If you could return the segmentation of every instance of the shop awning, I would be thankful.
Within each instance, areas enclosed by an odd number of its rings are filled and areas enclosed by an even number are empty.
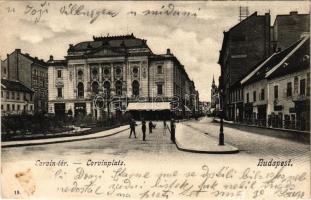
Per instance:
[[[170,102],[136,102],[134,103],[129,103],[127,109],[125,110],[130,111],[157,111],[166,110],[170,110],[171,106],[170,107]]]

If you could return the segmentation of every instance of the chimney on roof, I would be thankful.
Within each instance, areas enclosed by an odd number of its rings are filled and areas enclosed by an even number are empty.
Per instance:
[[[38,57],[35,57],[36,60],[38,60]]]
[[[30,56],[29,53],[25,53],[26,56]]]
[[[169,54],[167,55],[171,54],[171,52],[169,48],[168,47],[166,54]]]
[[[53,55],[50,55],[50,57],[49,61],[53,61]]]
[[[21,53],[21,49],[16,49],[14,50],[18,53]]]
[[[297,15],[298,13],[298,11],[292,11],[291,10],[290,15]]]

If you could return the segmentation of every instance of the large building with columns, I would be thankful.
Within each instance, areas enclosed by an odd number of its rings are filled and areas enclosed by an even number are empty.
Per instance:
[[[120,36],[93,37],[92,41],[81,42],[74,45],[70,44],[64,60],[55,60],[52,55],[48,62],[49,92],[48,97],[49,101],[48,109],[49,113],[53,113],[58,116],[71,115],[75,116],[80,115],[92,115],[92,117],[97,119],[111,115],[117,115],[123,113],[130,102],[149,102],[153,101],[170,102],[171,108],[178,115],[184,115],[188,112],[195,111],[199,103],[194,83],[187,74],[184,67],[168,48],[165,54],[158,55],[154,54],[147,44],[147,40],[136,38],[133,34]]]

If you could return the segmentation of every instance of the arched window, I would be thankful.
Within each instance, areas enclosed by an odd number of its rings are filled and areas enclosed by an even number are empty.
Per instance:
[[[92,71],[93,76],[97,76],[98,72],[96,68],[95,67]]]
[[[110,82],[106,81],[104,83],[104,90],[106,96],[107,94],[107,97],[110,93]]]
[[[78,85],[78,97],[83,98],[84,96],[84,84],[81,82],[79,82]]]
[[[132,92],[134,96],[139,96],[139,82],[135,80],[134,80],[132,84]]]
[[[120,67],[119,66],[116,70],[116,75],[121,75],[121,71],[122,72]]]
[[[78,76],[81,77],[83,76],[83,71],[80,69],[78,72]]]
[[[122,95],[122,82],[121,81],[117,81],[115,84],[116,90],[116,95],[120,95],[118,96]]]
[[[104,74],[107,75],[111,74],[110,73],[110,70],[107,68],[104,69]]]
[[[93,82],[92,85],[92,92],[96,94],[98,94],[99,90],[99,86],[98,82]]]

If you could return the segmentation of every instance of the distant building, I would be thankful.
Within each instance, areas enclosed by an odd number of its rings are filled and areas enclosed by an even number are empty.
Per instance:
[[[288,47],[301,38],[301,36],[306,34],[308,35],[310,31],[310,14],[300,14],[299,15],[297,11],[293,11],[288,14],[281,15],[277,15],[272,28],[273,30],[272,38],[271,39],[273,43],[273,51],[282,50]]]
[[[29,88],[18,81],[13,81],[5,79],[1,79],[1,116],[4,116],[12,114],[20,114],[22,113],[33,114],[34,110],[34,104],[33,99],[34,91],[33,91]]]
[[[204,101],[200,101],[199,104],[199,109],[201,113],[199,113],[205,115],[209,114],[209,113],[211,106],[211,102]]]
[[[90,115],[96,119],[104,118],[113,115],[119,115],[129,108],[135,115],[135,109],[142,110],[140,104],[133,104],[136,102],[167,102],[168,106],[174,111],[175,115],[180,116],[185,115],[187,111],[192,111],[198,102],[195,97],[197,95],[194,84],[189,78],[184,67],[168,48],[166,54],[155,55],[148,46],[146,40],[137,38],[132,34],[121,36],[93,37],[93,41],[87,41],[69,46],[68,53],[64,60],[54,60],[53,55],[48,62],[49,88],[49,112],[61,116],[71,113],[75,116],[80,115]],[[159,118],[164,117],[158,113],[154,118]],[[146,108],[144,109],[150,111],[156,108]]]
[[[1,78],[13,81],[17,81],[34,91],[33,102],[34,100],[34,109],[36,112],[47,111],[48,82],[47,69],[46,63],[42,60],[38,59],[37,57],[33,57],[26,53],[22,53],[20,49],[16,49],[15,51],[10,54],[8,54],[6,59],[2,61],[1,70]]]
[[[219,110],[219,102],[220,104],[219,99],[220,101],[219,97],[219,93],[218,88],[215,83],[214,77],[213,76],[211,91],[211,99],[210,106],[211,112],[215,112]]]
[[[218,63],[221,65],[221,70],[220,87],[224,88],[223,95],[223,105],[225,112],[225,118],[229,120],[233,120],[236,113],[232,99],[233,95],[232,87],[244,77],[258,63],[270,55],[270,14],[268,13],[264,15],[258,15],[256,12],[243,20],[226,32],[224,32],[224,37]]]

